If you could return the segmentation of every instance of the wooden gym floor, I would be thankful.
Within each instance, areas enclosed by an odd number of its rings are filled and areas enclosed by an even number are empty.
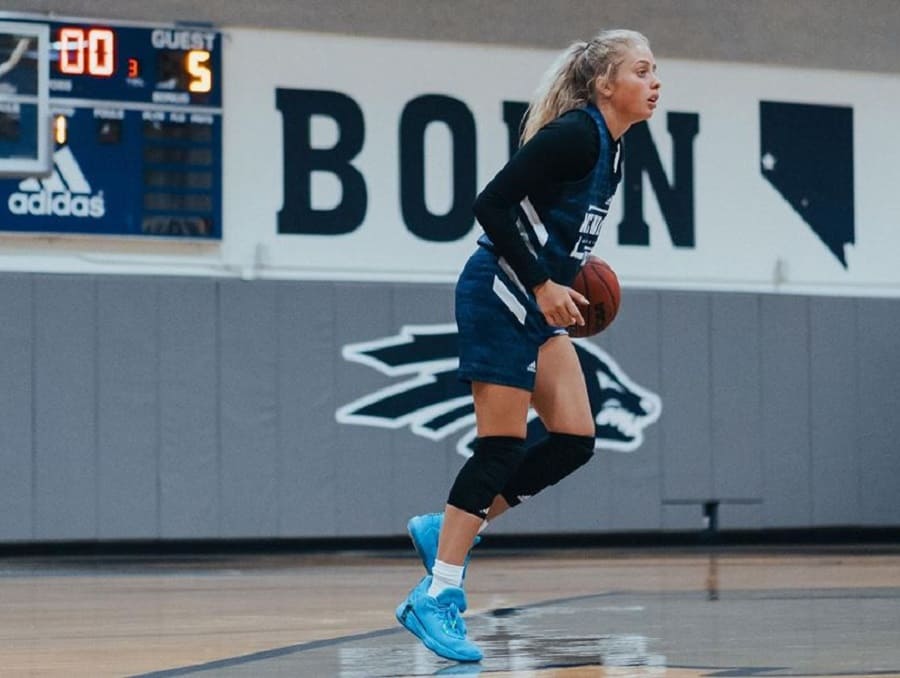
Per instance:
[[[466,675],[580,678],[585,677],[900,676],[900,545],[822,547],[814,549],[708,548],[617,550],[492,551],[487,543],[476,550],[467,578],[469,631],[487,655],[479,665],[454,664],[432,655],[395,622],[392,611],[422,574],[412,551],[181,557],[37,558],[0,558],[0,676],[231,676],[354,677]]]

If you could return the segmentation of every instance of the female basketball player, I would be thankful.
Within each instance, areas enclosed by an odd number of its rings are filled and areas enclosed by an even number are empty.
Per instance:
[[[566,327],[584,322],[579,308],[589,302],[570,287],[577,270],[594,245],[621,175],[621,138],[631,125],[651,117],[659,99],[660,83],[647,38],[634,31],[612,30],[571,46],[548,72],[525,116],[521,147],[476,199],[475,214],[484,231],[456,286],[456,318],[459,330],[460,378],[471,382],[478,433],[473,455],[462,467],[450,491],[444,513],[413,517],[408,528],[428,573],[397,609],[397,619],[436,654],[460,661],[479,661],[483,652],[467,638],[461,614],[466,606],[462,583],[467,555],[480,530],[504,511],[567,476],[589,460],[594,450],[595,428],[583,375]],[[527,411],[533,405],[549,436],[526,450]]]

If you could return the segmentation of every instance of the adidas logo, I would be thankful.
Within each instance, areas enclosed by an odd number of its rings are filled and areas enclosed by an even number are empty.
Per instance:
[[[532,361],[526,368],[528,372],[536,373],[536,362]]]
[[[90,186],[69,147],[65,146],[55,152],[53,173],[44,179],[28,178],[20,182],[17,192],[10,194],[8,201],[9,212],[16,215],[55,216],[99,219],[105,215],[105,203],[102,192],[94,195]]]

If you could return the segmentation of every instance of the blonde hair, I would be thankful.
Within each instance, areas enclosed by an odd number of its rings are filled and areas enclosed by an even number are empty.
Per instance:
[[[542,127],[567,111],[585,105],[593,100],[598,83],[614,81],[628,49],[641,45],[649,47],[649,42],[645,36],[637,31],[622,29],[602,31],[588,42],[579,41],[572,44],[562,53],[544,75],[525,114],[522,127],[521,140],[522,145]]]

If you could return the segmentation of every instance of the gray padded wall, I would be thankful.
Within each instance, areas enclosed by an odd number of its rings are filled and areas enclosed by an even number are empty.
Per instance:
[[[761,403],[761,429],[758,436],[758,443],[762,452],[764,486],[763,523],[768,526],[781,527],[812,524],[813,495],[811,482],[812,464],[812,450],[809,434],[810,420],[810,328],[807,319],[808,300],[792,296],[762,296],[761,301],[761,317],[765,318],[759,329],[762,350],[760,377],[766,387]]]
[[[95,347],[96,418],[97,516],[96,536],[101,539],[152,538],[159,535],[159,484],[158,321],[156,287],[140,279],[111,278],[96,280],[96,330],[90,339]]]
[[[0,363],[0,438],[0,532],[7,539],[30,539],[34,533],[33,497],[34,491],[33,358],[33,285],[30,276],[0,276],[0,343],[3,358]]]
[[[394,336],[404,324],[445,324],[452,320],[451,285],[263,281],[0,274],[2,407],[0,411],[0,542],[26,541],[398,535],[410,513],[439,509],[462,459],[455,451],[456,435],[436,442],[413,435],[407,427],[392,429],[336,423],[337,408],[400,380],[341,357],[343,345]],[[637,384],[662,396],[663,417],[647,428],[643,446],[632,452],[603,452],[580,472],[510,514],[495,526],[498,532],[597,532],[701,528],[701,502],[720,499],[722,528],[763,528],[900,524],[898,439],[900,300],[625,290],[620,318],[598,343]]]
[[[602,524],[616,531],[644,530],[649,525],[662,525],[665,508],[661,502],[663,483],[662,433],[659,426],[654,425],[645,430],[645,441],[638,451],[626,454],[606,454],[601,457],[594,474],[601,473],[609,479],[611,509],[605,519],[605,513],[591,515],[591,528]],[[658,327],[662,311],[661,294],[650,291],[628,291],[624,299],[628,304],[607,332],[602,344],[636,382],[652,392],[660,394],[662,382],[662,347],[659,336],[645,332],[647,327]],[[668,417],[665,403],[662,417]]]
[[[279,535],[304,534],[311,536],[323,536],[336,534],[338,507],[333,500],[336,495],[337,471],[333,454],[322,454],[322,450],[334,448],[334,429],[320,423],[333,421],[333,392],[312,388],[317,384],[336,384],[337,361],[324,358],[336,349],[335,285],[312,283],[302,285],[285,283],[278,286],[278,321],[279,373],[285,376],[279,380],[278,421],[278,443],[283,481],[279,487]],[[314,511],[309,507],[334,507]]]
[[[840,515],[858,514],[860,506],[859,457],[861,450],[855,443],[859,433],[856,423],[859,414],[854,407],[848,407],[848,403],[857,403],[858,375],[856,368],[856,303],[849,299],[814,298],[809,300],[810,341],[809,348],[810,382],[810,446],[813,451],[811,474],[812,498],[812,524],[817,525],[833,523]]]
[[[97,344],[97,282],[89,277],[40,277],[33,278],[34,322],[31,340],[34,352],[31,381],[33,392],[33,445],[31,450],[18,450],[19,454],[30,454],[34,471],[32,501],[34,521],[31,535],[36,539],[91,539],[99,537],[98,393]]]
[[[900,369],[897,350],[900,333],[900,314],[894,300],[860,300],[857,305],[858,341],[856,356],[856,372],[858,380],[858,407],[854,420],[856,424],[859,478],[860,520],[861,524],[878,525],[887,522],[900,523],[900,504],[898,486],[900,474]]]
[[[210,280],[161,279],[153,281],[159,302],[158,348],[159,496],[159,533],[162,538],[197,538],[219,532],[219,461],[218,394],[218,284]]]

